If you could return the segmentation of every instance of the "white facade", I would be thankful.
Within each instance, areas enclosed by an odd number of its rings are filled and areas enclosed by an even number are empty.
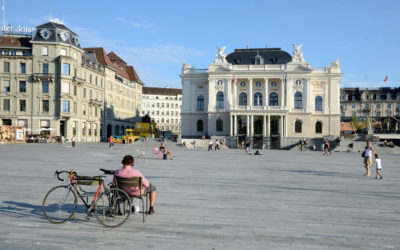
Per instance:
[[[170,131],[175,134],[179,135],[181,131],[181,119],[182,95],[182,89],[160,88],[144,87],[142,97],[142,116],[149,115],[153,121],[157,124],[158,131]]]
[[[182,120],[182,137],[223,136],[236,145],[247,138],[252,139],[255,146],[265,144],[274,148],[284,147],[297,141],[301,138],[321,138],[327,135],[339,136],[340,132],[340,105],[339,101],[341,72],[338,60],[331,63],[327,68],[311,68],[310,64],[305,62],[300,46],[294,45],[295,49],[294,58],[279,49],[251,49],[237,50],[227,56],[222,54],[224,49],[219,51],[214,62],[206,69],[196,69],[184,63],[181,74],[183,95]],[[285,60],[286,63],[273,63]]]

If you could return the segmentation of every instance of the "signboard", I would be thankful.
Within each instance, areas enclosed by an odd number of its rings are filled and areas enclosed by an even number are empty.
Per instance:
[[[16,139],[17,141],[21,141],[24,140],[24,130],[22,129],[16,129]]]

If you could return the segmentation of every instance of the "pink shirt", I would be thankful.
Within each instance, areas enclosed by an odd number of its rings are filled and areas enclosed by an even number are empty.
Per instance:
[[[142,194],[143,196],[146,192],[146,187],[150,187],[148,186],[150,185],[147,179],[142,175],[140,171],[132,168],[121,168],[123,169],[119,169],[115,170],[114,175],[120,177],[125,178],[138,177],[142,177]],[[133,196],[139,196],[140,194],[140,192],[139,187],[123,187],[123,189],[128,195]]]

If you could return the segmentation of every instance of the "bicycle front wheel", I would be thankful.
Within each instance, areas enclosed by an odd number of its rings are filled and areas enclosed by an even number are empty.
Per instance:
[[[110,188],[97,197],[95,209],[96,210],[95,215],[97,219],[103,226],[108,227],[116,227],[121,225],[126,222],[130,215],[131,211],[131,202],[129,196],[123,190],[115,188]]]
[[[76,209],[77,205],[77,198],[75,193],[71,190],[70,186],[61,185],[63,186],[57,186],[51,189],[46,195],[43,200],[42,205],[42,210],[44,215],[50,222],[59,224],[64,222],[72,217]]]

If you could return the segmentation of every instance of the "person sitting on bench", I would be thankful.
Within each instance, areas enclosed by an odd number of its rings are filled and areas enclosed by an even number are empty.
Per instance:
[[[150,193],[150,208],[148,212],[149,216],[150,215],[155,213],[154,208],[156,196],[156,186],[152,184],[142,175],[140,171],[132,168],[134,165],[134,160],[133,156],[129,155],[125,155],[121,163],[123,165],[122,169],[118,169],[114,171],[114,175],[118,177],[125,178],[142,177],[142,188],[141,193],[144,194]],[[140,195],[140,189],[137,187],[123,187],[123,190],[129,195],[134,197]]]

